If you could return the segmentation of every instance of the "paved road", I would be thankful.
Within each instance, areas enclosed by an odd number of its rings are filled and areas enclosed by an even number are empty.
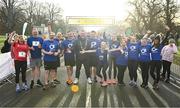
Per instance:
[[[46,91],[43,91],[42,88],[35,87],[34,89],[18,94],[15,93],[15,85],[11,84],[8,83],[0,87],[0,106],[3,107],[58,107],[135,107],[166,107],[176,107],[180,106],[180,85],[176,84],[167,84],[163,82],[160,82],[160,87],[159,91],[154,91],[152,88],[152,80],[150,77],[149,88],[150,89],[144,89],[140,87],[136,88],[133,88],[128,85],[129,78],[128,71],[125,74],[125,79],[126,85],[125,87],[121,87],[116,85],[111,85],[107,87],[101,87],[100,84],[96,83],[91,85],[87,84],[84,72],[82,69],[82,73],[80,77],[80,84],[79,82],[80,91],[77,93],[72,93],[69,86],[68,87],[65,83],[66,74],[65,67],[62,66],[62,67],[58,69],[59,77],[61,84],[59,85],[55,88],[50,89]],[[142,80],[141,79],[140,72],[138,72],[138,85],[140,85]],[[27,74],[30,75],[30,72]]]

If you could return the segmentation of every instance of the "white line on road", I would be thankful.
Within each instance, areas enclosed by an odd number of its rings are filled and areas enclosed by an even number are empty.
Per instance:
[[[180,99],[180,94],[170,89],[163,84],[162,85],[163,87],[176,96]]]
[[[154,95],[162,102],[164,106],[169,107],[168,103],[158,94],[151,88],[153,88],[152,84],[148,82],[149,88]],[[137,75],[138,73],[138,79],[142,82],[142,80],[143,79],[139,78],[140,77],[142,76],[140,74],[138,70]]]
[[[140,107],[140,106],[139,102],[137,98],[134,94],[129,97],[131,98],[129,98],[134,108],[135,107]]]
[[[65,94],[62,99],[58,105],[58,107],[62,107],[66,100],[69,94],[70,93],[65,93]]]
[[[81,95],[81,94],[80,90],[79,92],[74,94],[72,99],[69,105],[69,107],[73,107],[77,106],[79,99]]]
[[[116,93],[115,95],[115,91],[113,94],[114,106],[117,107],[118,107],[118,99]]]
[[[107,107],[111,107],[110,94],[110,92],[107,92]]]
[[[105,94],[104,95],[104,91],[105,90],[101,89],[101,93],[98,101],[99,101],[99,107],[103,107],[104,96]]]
[[[91,84],[87,84],[86,95],[86,108],[92,107],[91,106]]]

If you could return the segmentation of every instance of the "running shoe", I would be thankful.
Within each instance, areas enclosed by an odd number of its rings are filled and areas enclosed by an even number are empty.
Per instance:
[[[67,85],[72,85],[73,83],[74,82],[70,79],[66,81]]]
[[[51,82],[50,85],[50,87],[55,88],[56,86],[57,85],[53,82]]]
[[[30,88],[32,89],[34,86],[34,80],[31,80]]]
[[[49,87],[48,83],[47,85],[46,83],[43,87],[43,90],[47,90]]]
[[[24,83],[23,82],[22,89],[23,90],[28,91],[29,89],[28,85]]]
[[[37,80],[37,85],[41,87],[43,87],[43,85],[40,80]]]
[[[125,83],[123,82],[119,82],[118,85],[121,86],[125,86]]]
[[[72,82],[75,84],[78,84],[79,81],[78,78],[74,78],[76,79]]]
[[[131,80],[129,83],[130,86],[133,86],[134,84],[133,80],[132,82]]]
[[[55,84],[60,84],[60,81],[56,79],[54,81]]]
[[[110,79],[106,81],[109,85],[110,84],[112,83],[112,80]]]
[[[19,84],[16,84],[16,93],[22,92],[21,91],[21,89]]]
[[[102,81],[104,82],[100,85],[103,87],[109,86],[108,85],[106,81]]]

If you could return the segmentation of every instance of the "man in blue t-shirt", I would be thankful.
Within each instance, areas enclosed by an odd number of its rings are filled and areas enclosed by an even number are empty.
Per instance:
[[[50,39],[43,42],[42,51],[44,54],[43,61],[44,59],[44,67],[46,72],[45,73],[45,84],[43,90],[46,90],[48,87],[48,78],[50,72],[51,78],[51,87],[56,87],[55,82],[54,84],[55,71],[56,71],[58,66],[58,62],[57,61],[59,60],[58,57],[60,53],[59,44],[56,40],[54,40],[55,33],[51,32],[50,35]]]
[[[68,85],[74,84],[73,83],[72,78],[73,70],[73,66],[75,66],[75,57],[73,47],[73,43],[74,39],[73,41],[74,36],[72,32],[68,32],[67,35],[68,35],[67,39],[63,41],[61,46],[63,54],[64,54],[64,58],[66,69],[67,67],[67,72],[68,78],[66,82]]]
[[[32,69],[32,78],[30,86],[30,88],[33,88],[34,84],[34,79],[37,78],[37,83],[39,86],[43,86],[43,85],[40,80],[40,68],[42,64],[42,59],[41,61],[42,56],[41,52],[43,41],[43,39],[42,38],[38,36],[38,32],[37,29],[34,28],[32,31],[32,36],[31,36],[27,39],[27,43],[30,49],[30,66]]]

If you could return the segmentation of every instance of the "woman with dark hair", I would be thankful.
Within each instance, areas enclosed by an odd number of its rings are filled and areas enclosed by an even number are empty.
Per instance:
[[[153,43],[151,49],[151,64],[150,62],[151,66],[150,69],[150,73],[152,77],[154,80],[153,88],[156,89],[158,89],[158,83],[160,79],[161,62],[161,57],[162,59],[161,55],[161,51],[163,47],[163,45],[161,45],[160,40],[160,35],[157,35],[153,41]]]

